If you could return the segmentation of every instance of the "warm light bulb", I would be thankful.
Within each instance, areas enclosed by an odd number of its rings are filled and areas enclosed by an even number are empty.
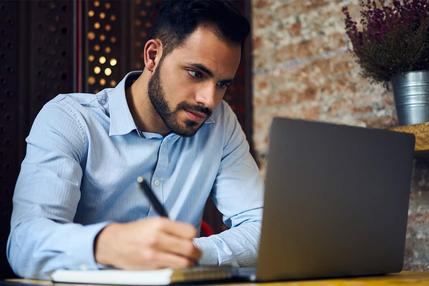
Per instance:
[[[99,63],[102,64],[106,63],[106,58],[103,56],[99,58]]]
[[[91,76],[91,77],[88,78],[88,83],[91,85],[95,84],[95,78]]]
[[[106,68],[104,71],[104,73],[106,76],[110,76],[112,74],[112,70],[110,68]]]
[[[115,66],[117,64],[117,60],[114,58],[113,57],[110,61],[110,65],[113,66]]]
[[[95,38],[95,34],[92,32],[88,32],[88,35],[87,36],[89,40],[94,40]]]
[[[99,74],[101,72],[101,68],[97,66],[95,67],[94,68],[94,72],[95,74]]]

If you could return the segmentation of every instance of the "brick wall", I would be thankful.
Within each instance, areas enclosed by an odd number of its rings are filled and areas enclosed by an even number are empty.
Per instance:
[[[343,16],[341,10],[342,6],[347,5],[351,6],[353,15],[357,15],[357,0],[348,1],[332,0],[252,0],[253,42],[253,69],[254,145],[257,157],[264,172],[269,126],[273,116],[283,116],[371,127],[386,128],[397,124],[392,93],[380,85],[374,84],[359,75],[360,70],[349,50],[349,42],[344,30]],[[429,198],[428,163],[424,161],[416,161],[415,167],[410,205],[405,264],[406,269],[429,269]]]

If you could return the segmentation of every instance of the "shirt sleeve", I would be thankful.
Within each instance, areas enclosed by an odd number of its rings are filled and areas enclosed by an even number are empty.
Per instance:
[[[225,135],[222,160],[212,192],[213,201],[223,216],[224,223],[231,228],[221,233],[208,237],[196,238],[194,242],[203,252],[200,264],[246,266],[250,266],[256,263],[262,217],[263,201],[263,184],[256,164],[249,151],[249,145],[235,115],[228,105],[224,103],[225,111],[223,127],[225,131]]]
[[[30,278],[47,278],[52,271],[59,268],[88,269],[93,269],[97,268],[93,253],[93,244],[95,237],[107,223],[102,223],[84,226],[73,222],[80,196],[80,185],[82,177],[81,162],[84,162],[87,142],[83,128],[79,124],[77,112],[72,110],[61,97],[47,104],[38,115],[27,138],[27,153],[22,165],[13,196],[13,210],[11,222],[11,230],[8,241],[7,250],[8,259],[13,269],[17,275]]]

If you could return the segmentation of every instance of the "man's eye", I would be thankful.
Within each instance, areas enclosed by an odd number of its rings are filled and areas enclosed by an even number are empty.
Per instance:
[[[188,74],[192,77],[197,79],[201,79],[203,76],[203,74],[201,72],[193,70],[188,70]]]

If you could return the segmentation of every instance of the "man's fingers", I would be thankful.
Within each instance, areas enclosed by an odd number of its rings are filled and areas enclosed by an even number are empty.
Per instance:
[[[150,257],[152,262],[153,262],[153,266],[155,266],[155,268],[166,268],[164,267],[173,268],[184,268],[189,267],[195,264],[195,261],[192,260],[185,257],[172,254],[164,252],[158,251],[159,252],[154,252],[154,254]]]
[[[185,239],[178,237],[173,236],[169,234],[163,234],[158,237],[158,241],[156,243],[156,247],[160,250],[179,255],[192,260],[196,262],[201,258],[201,250],[195,246],[191,240]]]
[[[159,229],[163,232],[170,233],[168,234],[186,239],[191,239],[197,236],[197,232],[195,228],[195,227],[190,224],[181,222],[174,221],[164,218],[158,218],[154,222]]]
[[[184,223],[171,221],[165,218],[155,218],[151,219],[145,219],[134,222],[122,224],[113,224],[109,225],[99,233],[96,240],[95,257],[97,262],[114,266],[118,268],[132,269],[157,268],[165,267],[178,268],[187,267],[194,264],[201,256],[201,252],[193,243],[193,239],[196,234],[196,230],[192,225]]]

